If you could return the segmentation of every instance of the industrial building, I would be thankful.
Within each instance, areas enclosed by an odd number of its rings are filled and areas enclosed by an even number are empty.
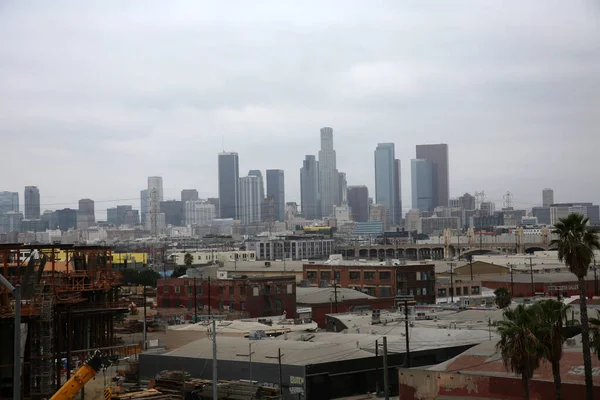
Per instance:
[[[123,354],[128,347],[117,345],[114,334],[114,317],[127,311],[127,305],[118,299],[117,289],[120,284],[118,274],[112,270],[112,255],[111,248],[100,246],[44,245],[2,244],[0,248],[0,272],[12,285],[21,285],[21,355],[22,359],[21,392],[24,398],[47,399],[71,374],[79,361],[87,356],[89,349],[102,348],[108,354]],[[0,285],[0,336],[5,348],[12,348],[16,305],[12,293]],[[13,351],[1,351],[0,356],[0,399],[12,399]]]

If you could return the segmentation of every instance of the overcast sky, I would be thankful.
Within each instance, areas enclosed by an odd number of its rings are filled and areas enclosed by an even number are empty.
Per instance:
[[[23,192],[24,185],[39,185],[44,209],[75,206],[78,199],[88,197],[97,201],[138,198],[148,175],[163,175],[165,198],[178,198],[182,188],[197,188],[202,198],[217,195],[217,154],[224,149],[240,153],[240,176],[252,169],[284,168],[287,201],[299,201],[299,169],[306,154],[318,154],[320,127],[332,126],[339,170],[347,173],[348,185],[365,184],[374,192],[373,152],[378,142],[395,142],[397,156],[402,160],[404,208],[410,207],[410,159],[415,157],[415,144],[444,142],[450,146],[450,196],[483,190],[500,205],[504,193],[511,190],[517,206],[530,207],[541,202],[541,189],[554,187],[556,201],[600,201],[597,161],[600,151],[600,7],[596,1],[374,1],[147,1],[4,1],[0,2],[0,133],[2,140],[0,190]],[[100,214],[112,201],[95,205]],[[139,209],[139,201],[119,201],[132,204]]]

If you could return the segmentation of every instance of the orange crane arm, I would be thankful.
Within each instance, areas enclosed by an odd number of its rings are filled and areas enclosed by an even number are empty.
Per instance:
[[[92,379],[103,366],[104,362],[100,351],[97,349],[93,356],[84,363],[73,375],[49,400],[72,400],[74,397],[88,381]]]

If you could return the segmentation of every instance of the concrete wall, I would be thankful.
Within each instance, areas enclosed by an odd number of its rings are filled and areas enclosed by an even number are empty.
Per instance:
[[[428,400],[475,399],[498,400],[519,400],[523,398],[522,384],[519,377],[484,376],[419,370],[410,370],[400,369],[399,374],[399,392],[401,400]],[[546,400],[555,398],[554,383],[550,381],[530,381],[530,400]],[[562,383],[563,393],[566,399],[585,399],[585,386],[581,384],[574,384]],[[600,391],[595,390],[594,398],[600,400]]]

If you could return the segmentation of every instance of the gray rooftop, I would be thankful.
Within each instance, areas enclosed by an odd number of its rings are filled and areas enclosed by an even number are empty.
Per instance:
[[[240,272],[288,272],[302,272],[303,262],[301,261],[266,261],[251,261],[225,262],[223,267],[219,268],[219,270],[231,272],[239,271]],[[270,266],[266,266],[266,263],[270,263]]]
[[[534,282],[541,283],[572,282],[576,284],[577,278],[573,274],[564,272],[566,273],[534,273],[533,276]],[[511,282],[511,274],[503,274],[505,275],[489,276],[485,278],[479,278],[483,281],[496,282]],[[531,283],[531,275],[524,273],[513,273],[513,281],[516,283]],[[585,279],[588,280],[594,280],[594,274],[589,272]]]
[[[333,287],[322,288],[314,287],[296,287],[296,300],[298,304],[316,304],[327,303],[333,300],[335,295]],[[353,289],[345,288],[337,288],[337,301],[361,299],[373,299],[374,297]]]

